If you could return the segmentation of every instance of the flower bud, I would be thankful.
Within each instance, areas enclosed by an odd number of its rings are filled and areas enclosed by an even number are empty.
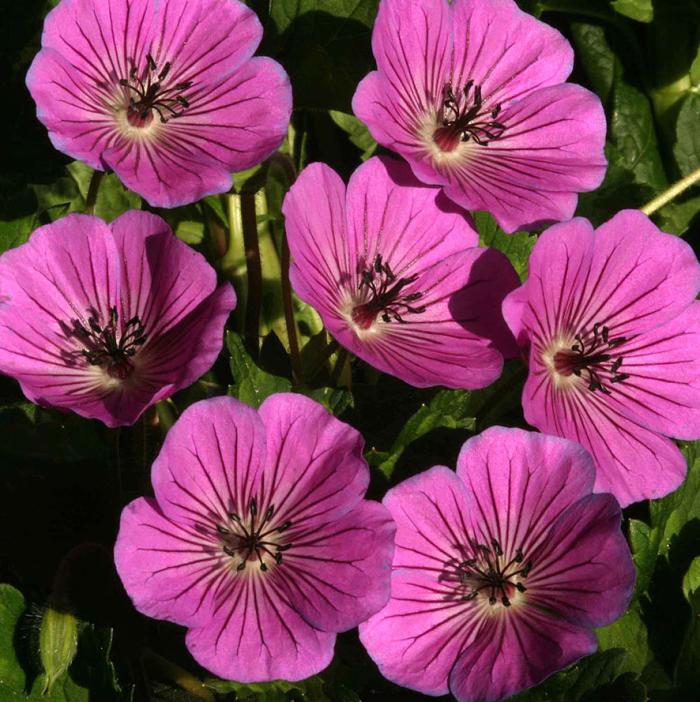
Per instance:
[[[41,662],[45,673],[45,679],[42,694],[50,694],[52,686],[69,668],[77,652],[78,622],[75,616],[68,612],[61,612],[48,606],[42,615],[39,633],[39,649]]]

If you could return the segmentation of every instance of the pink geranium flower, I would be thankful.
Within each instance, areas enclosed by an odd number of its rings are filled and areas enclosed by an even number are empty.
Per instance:
[[[438,385],[460,388],[481,388],[493,382],[501,373],[504,353],[513,353],[513,341],[498,308],[505,295],[520,283],[506,256],[492,249],[477,248],[478,236],[470,220],[435,188],[419,183],[404,163],[385,158],[371,158],[352,175],[347,189],[336,173],[320,162],[305,168],[285,199],[283,209],[293,264],[289,275],[296,293],[319,312],[326,326],[339,343],[373,366],[418,387]]]
[[[635,570],[620,525],[620,507],[612,495],[593,495],[594,468],[589,454],[571,441],[497,426],[464,443],[455,472],[439,465],[392,488],[383,499],[397,525],[391,596],[389,604],[360,627],[360,639],[387,679],[433,696],[450,692],[461,702],[496,702],[531,686],[597,648],[593,629],[610,623],[623,614],[634,590]]]
[[[147,407],[195,381],[211,367],[222,347],[224,323],[235,304],[235,293],[229,283],[217,287],[216,273],[201,255],[179,241],[161,218],[142,211],[128,211],[109,225],[97,217],[73,214],[36,230],[27,243],[0,256],[0,372],[18,379],[27,398],[40,404],[70,410],[113,426],[133,423]]]
[[[596,490],[613,493],[623,506],[640,499],[660,497],[677,488],[687,471],[684,456],[670,438],[700,439],[700,303],[694,301],[700,289],[700,266],[690,246],[677,237],[662,233],[644,214],[628,209],[594,231],[589,222],[581,218],[549,228],[540,238],[531,253],[528,281],[505,300],[504,311],[508,323],[523,344],[529,344],[529,376],[522,395],[526,420],[541,431],[575,440],[592,452],[596,465]]]
[[[266,57],[251,58],[262,38],[262,28],[254,12],[237,0],[63,0],[46,18],[40,51],[28,72],[27,84],[55,148],[100,170],[113,169],[127,187],[143,196],[153,206],[172,207],[193,202],[209,194],[225,192],[231,187],[231,172],[252,167],[272,154],[286,136],[292,101],[289,79],[279,64]]]
[[[278,679],[299,680],[321,671],[332,659],[336,632],[351,629],[388,602],[394,525],[385,506],[363,499],[370,474],[362,455],[363,443],[360,433],[331,416],[322,406],[300,395],[280,394],[268,398],[257,411],[229,397],[201,401],[188,408],[170,431],[151,472],[156,499],[138,498],[124,509],[115,550],[117,570],[134,604],[143,614],[188,626],[187,646],[199,664],[221,677],[250,682]]]
[[[367,124],[376,141],[402,155],[421,181],[442,186],[452,200],[470,210],[486,210],[492,213],[506,232],[548,221],[569,219],[574,213],[579,192],[594,190],[603,180],[606,164],[603,152],[606,129],[605,115],[597,97],[580,86],[564,83],[573,67],[573,53],[568,42],[554,29],[521,11],[512,0],[415,0],[382,0],[373,34],[373,49],[378,68],[361,82],[353,99],[354,113]]]

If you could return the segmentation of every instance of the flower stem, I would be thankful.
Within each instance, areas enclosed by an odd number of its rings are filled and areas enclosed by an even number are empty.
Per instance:
[[[262,298],[262,270],[257,225],[254,193],[242,192],[241,197],[241,217],[247,269],[248,289],[245,317],[244,337],[247,349],[254,359],[257,359],[259,351],[259,328]]]
[[[290,350],[290,357],[294,379],[301,379],[303,371],[299,346],[296,322],[294,312],[291,286],[289,277],[290,253],[285,229],[282,240],[281,265],[281,278],[282,298],[286,327]],[[278,166],[285,175],[287,192],[296,179],[296,171],[293,161],[287,154],[277,152],[269,158],[270,166]]]
[[[88,214],[93,214],[95,207],[99,189],[101,183],[104,175],[103,171],[94,170],[90,180],[88,191],[86,198],[85,213]]]
[[[345,348],[341,347],[338,353],[335,366],[331,374],[330,383],[331,387],[337,386],[349,356],[348,352]]]
[[[700,181],[700,167],[672,185],[665,191],[641,208],[642,212],[649,216],[673,200],[682,193],[696,183]]]
[[[290,253],[287,239],[285,233],[282,243],[281,277],[282,295],[285,321],[290,350],[290,358],[294,377],[298,380],[302,378],[303,370],[297,333],[296,321],[294,314],[291,285],[289,277],[290,257]]]

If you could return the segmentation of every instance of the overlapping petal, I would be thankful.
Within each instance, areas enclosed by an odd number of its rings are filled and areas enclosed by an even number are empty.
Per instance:
[[[98,418],[110,426],[133,423],[149,405],[192,383],[211,367],[222,347],[224,323],[235,304],[235,295],[229,283],[216,288],[216,274],[203,257],[175,238],[165,221],[149,213],[131,210],[108,225],[95,216],[71,215],[35,231],[28,243],[5,253],[1,259],[0,346],[5,350],[0,360],[1,371],[16,378],[29,398],[41,404],[73,410],[82,416]]]
[[[351,628],[384,606],[389,596],[394,524],[385,506],[363,500],[370,473],[362,458],[362,437],[309,398],[284,393],[268,398],[258,412],[229,396],[203,401],[189,407],[169,432],[152,472],[156,501],[137,500],[125,509],[116,548],[117,569],[136,607],[148,615],[188,625],[187,645],[196,660],[216,675],[245,682],[303,679],[322,670],[332,658],[336,632]]]

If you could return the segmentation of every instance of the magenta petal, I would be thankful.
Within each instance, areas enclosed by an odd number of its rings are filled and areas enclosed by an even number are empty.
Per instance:
[[[515,693],[532,687],[554,672],[566,667],[582,657],[593,653],[597,647],[597,641],[593,633],[548,616],[532,607],[524,614],[493,621],[490,627],[484,630],[474,643],[466,648],[456,663],[450,677],[450,690],[459,702],[496,702],[508,698]]]
[[[454,39],[454,83],[460,86],[470,79],[481,86],[483,94],[489,95],[495,103],[518,100],[541,88],[560,84],[566,80],[573,67],[573,51],[567,40],[555,29],[524,12],[511,0],[457,0],[451,4]]]
[[[442,695],[448,693],[450,672],[464,647],[477,636],[480,626],[480,618],[474,609],[453,596],[450,588],[442,587],[432,576],[422,573],[417,569],[399,569],[394,571],[391,582],[392,596],[386,607],[359,627],[361,641],[385,678],[400,685],[431,695]]]
[[[607,495],[588,495],[572,506],[557,520],[533,557],[535,564],[527,580],[527,592],[528,602],[571,623],[588,627],[602,627],[614,621],[627,609],[633,592],[636,574],[633,563],[629,558],[629,548],[620,528],[621,514],[619,505],[613,496]],[[610,568],[611,563],[617,564],[617,568]]]
[[[256,493],[264,460],[266,442],[263,424],[254,409],[232,398],[220,397],[197,403],[187,408],[167,435],[161,451],[152,468],[152,480],[157,500],[164,513],[170,518],[184,524],[197,523],[203,514],[220,523],[226,523],[230,512],[243,511]],[[235,471],[230,470],[233,463]]]
[[[663,233],[641,212],[625,210],[594,231],[588,221],[580,218],[554,226],[541,235],[529,260],[529,278],[523,286],[506,298],[503,308],[506,319],[522,346],[529,344],[529,375],[522,395],[526,420],[541,430],[577,441],[590,451],[597,465],[596,490],[612,492],[623,506],[640,499],[661,497],[679,486],[686,472],[685,460],[676,446],[663,435],[687,439],[700,437],[700,370],[696,339],[700,321],[695,297],[700,289],[700,266],[690,246],[679,238]]]
[[[624,356],[625,369],[631,376],[610,399],[611,404],[644,427],[680,439],[691,440],[700,435],[700,302],[694,301],[688,308],[668,322],[659,326],[625,345]]]
[[[465,442],[458,459],[457,474],[471,492],[469,513],[472,532],[484,543],[489,544],[494,537],[506,553],[521,548],[525,553],[541,545],[552,525],[570,505],[591,492],[595,475],[595,471],[589,454],[577,444],[567,440],[516,429],[492,427]]]
[[[190,203],[210,194],[225,192],[231,187],[231,172],[252,167],[267,158],[284,140],[291,111],[291,89],[287,76],[277,62],[261,57],[252,58],[263,32],[255,13],[237,0],[109,0],[64,0],[47,16],[41,49],[29,71],[26,82],[37,104],[37,116],[46,126],[54,146],[98,169],[112,168],[128,188],[142,195],[152,206],[171,207]]]
[[[344,631],[356,626],[381,609],[389,599],[391,582],[389,578],[394,547],[393,542],[395,525],[387,509],[378,503],[365,501],[339,519],[318,523],[309,522],[289,533],[294,545],[285,558],[293,569],[286,580],[288,598],[293,608],[315,627],[323,631]]]
[[[478,238],[471,222],[434,188],[420,184],[406,165],[386,158],[371,158],[354,173],[346,190],[337,175],[324,165],[313,164],[302,173],[284,201],[284,211],[293,262],[289,276],[298,295],[318,310],[327,327],[341,344],[378,369],[391,373],[420,388],[440,384],[450,387],[469,388],[483,387],[499,377],[504,355],[515,355],[515,343],[500,314],[502,298],[520,282],[508,260],[497,252],[476,248]],[[318,197],[319,192],[325,193],[320,209],[309,210],[307,202]]]
[[[369,483],[369,471],[363,456],[363,438],[357,431],[335,418],[321,405],[299,394],[278,393],[265,400],[258,411],[265,428],[267,445],[266,468],[263,485],[269,496],[265,505],[274,504],[276,513],[282,521],[291,520],[296,534],[297,529],[306,530],[327,520],[337,520],[360,503]]]
[[[257,682],[283,679],[290,681],[302,680],[323,670],[331,662],[336,634],[322,632],[306,623],[286,601],[281,582],[264,582],[255,577],[243,580],[233,580],[226,600],[222,600],[216,614],[206,625],[189,630],[186,640],[187,647],[197,662],[218,676],[243,682]]]
[[[606,163],[603,151],[606,128],[604,111],[597,96],[579,86],[563,84],[573,65],[572,48],[559,32],[520,10],[514,1],[448,0],[387,0],[381,4],[373,35],[373,49],[379,70],[370,74],[360,83],[353,99],[353,109],[379,143],[403,155],[421,182],[443,186],[445,194],[465,209],[491,211],[506,232],[537,227],[546,222],[570,218],[575,210],[578,192],[595,189],[603,179]]]
[[[140,498],[131,503],[123,510],[115,548],[115,562],[118,573],[134,604],[141,612],[151,617],[167,620],[190,627],[207,621],[228,575],[211,539],[200,533],[192,526],[170,521],[162,512],[154,499]]]
[[[555,395],[548,384],[538,396],[532,393],[538,381],[530,375],[523,391],[523,404],[526,420],[543,431],[568,438],[579,443],[590,452],[594,459],[596,468],[596,491],[613,493],[623,507],[636,501],[661,497],[675,490],[683,482],[687,469],[684,456],[675,444],[655,431],[639,425],[611,403],[585,389]]]

